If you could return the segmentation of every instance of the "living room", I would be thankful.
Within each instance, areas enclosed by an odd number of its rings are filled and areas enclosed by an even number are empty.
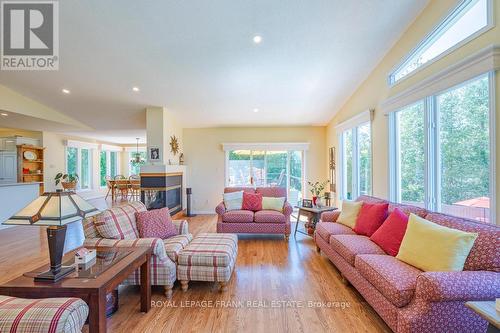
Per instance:
[[[2,1],[0,87],[0,332],[219,332],[223,331],[336,332],[498,332],[500,313],[500,181],[497,176],[500,117],[496,103],[500,98],[500,3],[496,0],[273,1],[166,2],[100,1]]]

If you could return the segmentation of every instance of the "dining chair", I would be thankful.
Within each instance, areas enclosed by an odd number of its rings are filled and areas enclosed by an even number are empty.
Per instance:
[[[106,176],[105,177],[106,185],[108,190],[106,195],[105,200],[106,200],[110,193],[110,192],[114,192],[116,188],[114,184],[112,184],[111,180],[113,179],[108,175]],[[112,196],[113,198],[113,195]]]
[[[130,196],[132,200],[136,200],[139,201],[140,199],[140,187],[141,189],[140,182],[140,176],[134,174],[129,176],[129,182]]]
[[[121,199],[128,199],[129,185],[127,178],[122,175],[116,175],[114,178],[116,188],[117,192],[121,195]]]

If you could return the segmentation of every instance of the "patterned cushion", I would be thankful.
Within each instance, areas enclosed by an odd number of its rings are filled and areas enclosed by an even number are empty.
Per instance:
[[[338,223],[328,222],[321,222],[316,225],[316,233],[320,236],[327,242],[329,242],[331,234],[332,235],[341,235],[345,234],[347,235],[352,234],[350,235],[355,235],[355,232],[350,228],[344,225]]]
[[[192,240],[187,247],[178,254],[178,265],[195,266],[222,267],[229,266],[231,262],[235,260],[237,253],[237,247],[238,237],[234,234],[201,233]]]
[[[363,254],[385,254],[383,250],[366,236],[356,235],[332,235],[330,238],[330,244],[335,251],[340,255],[353,267],[355,263],[355,259],[356,255]]]
[[[243,202],[241,208],[243,210],[258,211],[262,210],[262,194],[258,193],[252,193],[244,192],[243,195]]]
[[[320,219],[323,222],[336,222],[338,218],[340,215],[340,210],[336,210],[334,211],[322,212]]]
[[[166,208],[157,209],[146,211],[136,213],[136,222],[139,233],[140,238],[146,238],[151,237],[163,239],[178,235],[178,232],[175,226],[173,225],[169,210],[170,209]]]
[[[414,214],[418,216],[423,218],[424,217],[428,214],[428,211],[424,208],[406,204],[394,203],[390,203],[389,206],[389,213],[393,212],[396,207],[407,215]]]
[[[31,299],[26,299],[4,296],[0,296],[0,332],[16,332],[20,333],[37,332],[60,333],[76,333],[81,331],[88,315],[89,311],[87,304],[83,300],[76,298],[61,298]]]
[[[193,238],[191,234],[182,234],[184,235],[180,235],[174,236],[164,240],[165,249],[168,256],[172,261],[177,262],[178,255],[181,250],[186,247]]]
[[[177,279],[181,281],[197,281],[220,282],[225,282],[229,281],[233,271],[235,264],[235,260],[232,260],[228,266],[220,266],[216,267],[204,266],[196,266],[178,265],[177,270]]]
[[[98,247],[96,246],[105,247],[150,247],[152,250],[152,254],[162,260],[167,257],[164,245],[161,239],[157,238],[141,238],[135,239],[121,240],[101,238],[91,238],[89,239],[85,239],[83,246],[92,247]]]
[[[286,198],[287,196],[287,192],[286,188],[282,187],[257,187],[255,191],[256,193],[260,193],[264,197],[282,197]]]
[[[500,256],[498,253],[500,246],[500,228],[494,225],[489,225],[475,222],[475,221],[439,213],[429,213],[424,217],[428,220],[443,226],[461,230],[467,232],[474,232],[479,234],[467,258],[464,266],[464,270],[488,270],[500,272]]]
[[[146,211],[145,206],[139,202],[131,202],[124,205],[111,208],[106,210],[97,216],[95,221],[95,225],[99,233],[103,238],[114,239],[135,239],[139,237],[139,235],[136,224],[135,213]]]
[[[232,222],[236,223],[247,222],[253,222],[254,218],[254,212],[250,211],[240,210],[235,210],[233,211],[225,212],[222,217],[222,221],[225,222]]]
[[[406,264],[391,256],[385,255],[358,255],[355,259],[355,266],[361,275],[366,279],[393,304],[398,307],[402,307],[408,304],[411,300],[415,292],[417,277],[420,275],[421,271],[414,267]]]
[[[255,214],[254,221],[258,223],[286,223],[286,218],[284,214],[283,213],[272,210],[262,210],[255,212]]]
[[[176,279],[176,264],[168,257],[162,260],[155,256],[151,256],[151,262],[150,267],[151,285],[160,286],[172,286]],[[140,269],[138,269],[120,284],[124,285],[140,285]]]

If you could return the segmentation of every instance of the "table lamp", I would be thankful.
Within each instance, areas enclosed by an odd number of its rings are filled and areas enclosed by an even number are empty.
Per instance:
[[[42,273],[35,277],[35,281],[43,281],[56,282],[71,273],[75,270],[74,266],[62,267],[62,260],[66,234],[67,224],[78,221],[86,217],[90,217],[99,213],[99,210],[73,192],[63,192],[61,189],[56,192],[45,192],[8,220],[2,223],[5,225],[26,225],[47,226],[47,234],[50,259],[50,270]]]

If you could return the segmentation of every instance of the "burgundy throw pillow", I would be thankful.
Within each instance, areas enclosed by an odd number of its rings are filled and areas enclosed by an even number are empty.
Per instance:
[[[393,212],[389,216],[379,229],[369,238],[378,245],[388,254],[392,256],[396,256],[398,254],[401,243],[405,234],[408,222],[409,217],[399,209],[395,208]]]
[[[250,193],[244,192],[243,195],[243,199],[242,210],[258,211],[262,210],[262,199],[263,197],[261,193]]]
[[[356,233],[360,235],[364,235],[370,237],[382,224],[388,216],[388,203],[377,204],[363,203],[358,215],[355,226],[353,229]]]
[[[139,238],[157,238],[166,239],[173,236],[178,235],[177,230],[173,224],[168,208],[163,208],[161,209],[157,209],[141,212],[135,214],[136,218],[136,222],[139,233]]]

